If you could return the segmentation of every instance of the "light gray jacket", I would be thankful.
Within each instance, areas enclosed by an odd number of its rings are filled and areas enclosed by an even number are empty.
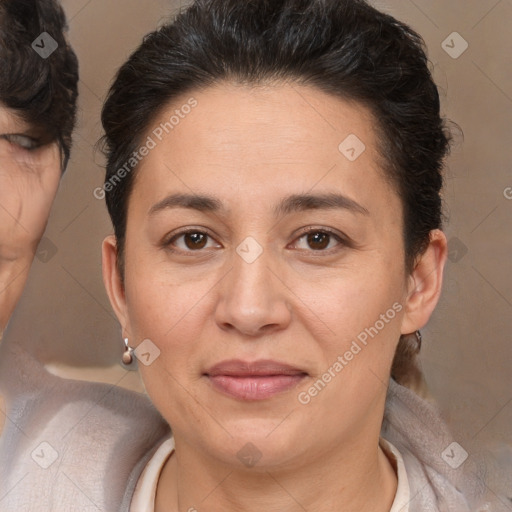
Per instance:
[[[156,447],[170,433],[170,429],[146,396],[114,386],[59,378],[47,372],[44,367],[27,352],[12,343],[2,345],[0,352],[0,393],[4,395],[7,406],[7,415],[0,441],[0,512],[115,512],[128,510],[131,495],[140,473]]]
[[[512,449],[503,445],[505,456],[498,461],[490,451],[471,449],[466,450],[451,434],[436,407],[421,398],[412,391],[390,379],[389,384],[384,419],[380,434],[395,446],[402,455],[409,482],[411,500],[409,512],[512,512]]]

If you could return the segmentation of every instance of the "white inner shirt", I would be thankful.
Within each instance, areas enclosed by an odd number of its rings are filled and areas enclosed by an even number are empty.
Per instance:
[[[130,512],[154,512],[157,484],[162,470],[166,462],[174,451],[174,438],[172,437],[164,441],[151,458],[144,469],[137,483],[132,499],[130,507]],[[393,467],[396,467],[398,485],[393,503],[389,512],[409,512],[410,490],[407,476],[402,456],[398,450],[388,441],[380,436],[379,444],[390,461]]]

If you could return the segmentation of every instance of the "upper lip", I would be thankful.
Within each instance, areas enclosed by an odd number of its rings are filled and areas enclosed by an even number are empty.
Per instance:
[[[251,362],[236,359],[232,359],[219,362],[208,369],[205,373],[209,376],[227,375],[228,376],[261,376],[284,375],[294,375],[307,374],[304,370],[285,363],[272,360],[259,360]]]

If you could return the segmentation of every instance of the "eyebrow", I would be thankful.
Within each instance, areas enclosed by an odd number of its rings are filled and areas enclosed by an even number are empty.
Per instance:
[[[347,210],[356,214],[369,215],[369,211],[354,200],[341,194],[333,193],[325,193],[323,194],[296,194],[288,196],[275,205],[273,209],[274,216],[286,215],[291,213],[316,209],[340,209]],[[210,212],[228,215],[229,211],[219,199],[208,195],[186,194],[177,193],[168,196],[151,207],[148,213],[151,216],[161,211],[174,208],[184,208],[197,210],[203,212]]]

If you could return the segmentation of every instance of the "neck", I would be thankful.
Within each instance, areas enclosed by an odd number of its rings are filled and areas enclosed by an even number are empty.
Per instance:
[[[174,439],[178,450],[168,459],[158,483],[155,512],[192,512],[204,510],[211,512],[233,512],[242,510],[246,512],[268,511],[291,512],[305,511],[320,512],[357,511],[362,512],[389,512],[396,492],[397,482],[395,471],[387,457],[376,443],[369,445],[367,438],[362,437],[356,442],[351,442],[308,459],[307,464],[283,468],[263,468],[257,466],[245,469],[234,468],[205,457],[204,453],[195,451],[181,439]]]

